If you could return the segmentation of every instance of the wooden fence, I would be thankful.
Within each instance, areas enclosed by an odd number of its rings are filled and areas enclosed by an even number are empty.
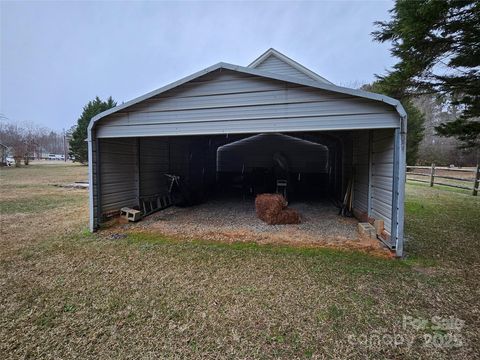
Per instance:
[[[440,185],[462,189],[471,190],[473,196],[477,196],[479,191],[480,170],[479,166],[472,168],[461,168],[439,167],[435,167],[435,163],[430,166],[407,166],[406,180],[428,183],[432,187],[435,185]]]

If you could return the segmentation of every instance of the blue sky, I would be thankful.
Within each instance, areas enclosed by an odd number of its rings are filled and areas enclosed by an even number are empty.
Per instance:
[[[119,104],[221,61],[246,66],[268,48],[273,47],[336,84],[352,86],[372,81],[375,74],[383,73],[396,62],[389,53],[389,45],[373,43],[370,33],[374,30],[373,21],[389,19],[388,10],[393,7],[392,1],[232,2],[96,1],[82,2],[2,2],[0,8],[0,113],[12,121],[29,121],[58,130],[72,126],[80,115],[84,105],[97,95],[103,98],[111,95]]]

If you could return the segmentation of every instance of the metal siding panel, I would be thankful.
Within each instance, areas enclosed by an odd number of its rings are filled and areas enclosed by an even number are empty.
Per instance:
[[[366,129],[383,128],[387,126],[394,128],[397,120],[393,114],[391,117],[386,114],[375,114],[371,115],[362,115],[334,116],[301,118],[255,119],[232,121],[217,121],[156,124],[151,125],[146,124],[131,126],[120,126],[112,127],[98,126],[98,136],[104,138],[135,137],[140,137],[156,135],[160,136],[177,135],[190,135],[250,133],[273,132],[316,131],[359,129]]]
[[[384,176],[378,176],[372,175],[372,186],[371,184],[372,189],[374,188],[383,189],[388,191],[392,191],[392,186],[393,182],[392,181],[392,177]]]
[[[393,161],[394,155],[394,129],[382,129],[373,131],[372,142],[372,158],[371,195],[372,217],[377,218],[384,219],[385,230],[391,234],[392,201],[393,197],[392,185],[393,187],[394,165]]]
[[[388,199],[391,197],[392,193],[392,191],[387,190],[374,186],[372,188],[372,198],[377,199],[380,201],[386,202],[385,203],[385,204],[389,204],[391,207],[391,201],[387,201],[384,199]]]
[[[393,163],[391,162],[384,162],[386,163],[380,162],[372,162],[372,167],[373,167],[372,171],[372,175],[374,176],[381,177],[385,177],[392,178],[393,176],[393,171],[392,173],[393,167]],[[393,148],[392,151],[393,153]]]
[[[394,160],[393,155],[394,157],[394,153],[393,148],[390,148],[386,150],[381,152],[373,153],[372,156],[372,162],[375,163],[385,163],[392,164]]]
[[[299,78],[309,80],[313,80],[310,77],[274,56],[270,56],[262,62],[256,66],[256,69],[270,72],[282,75],[285,75]]]
[[[354,135],[353,144],[353,165],[355,169],[354,180],[354,200],[353,204],[354,208],[362,212],[368,212],[368,192],[369,170],[369,161],[368,146],[369,134],[368,130],[356,132]]]
[[[300,103],[292,103],[284,102],[271,105],[247,105],[226,107],[187,109],[180,109],[160,111],[137,111],[124,114],[117,114],[116,118],[110,121],[105,121],[101,127],[111,127],[128,125],[157,124],[170,124],[188,122],[204,122],[245,120],[294,118],[339,116],[373,114],[382,114],[393,116],[397,118],[393,111],[386,111],[383,105],[379,104],[369,104],[364,100],[358,99],[347,100],[344,99],[336,101],[306,102]]]
[[[384,139],[390,139],[392,148],[393,146],[393,138],[392,140],[393,133],[391,130],[387,129],[382,129],[374,132],[373,133],[373,140],[374,142],[378,142]]]
[[[130,112],[161,111],[168,110],[197,109],[223,107],[263,105],[285,103],[285,97],[288,96],[288,103],[341,101],[339,100],[357,99],[361,101],[370,101],[365,99],[357,98],[347,95],[333,93],[305,87],[299,87],[293,88],[277,86],[275,89],[264,91],[256,91],[252,90],[242,93],[212,94],[205,96],[165,96],[158,98],[151,98],[111,115],[122,114]]]
[[[290,102],[316,101],[332,101],[344,99],[363,99],[351,95],[335,93],[324,90],[311,88],[301,85],[296,85],[285,83],[280,87],[277,81],[258,79],[252,79],[241,86],[232,84],[230,90],[234,90],[227,93],[220,92],[212,85],[203,84],[194,86],[197,89],[202,89],[202,93],[193,95],[184,89],[192,84],[186,84],[175,93],[166,93],[142,101],[125,109],[120,110],[111,116],[120,113],[136,111],[141,111],[146,108],[152,107],[152,109],[163,110],[174,109],[178,108],[220,106],[230,106],[238,104],[250,104],[254,105],[269,104],[273,104],[285,99],[286,94]]]
[[[392,243],[396,245],[398,232],[398,228],[397,224],[398,220],[397,215],[398,208],[398,204],[399,172],[398,165],[399,165],[398,161],[399,137],[400,129],[394,129],[394,152],[393,175],[392,198],[391,231]]]
[[[393,151],[394,145],[392,142],[391,138],[381,138],[377,140],[372,140],[374,141],[376,145],[373,154],[381,154],[389,151]]]
[[[123,206],[133,207],[138,205],[138,182],[136,176],[136,166],[137,152],[136,139],[102,139],[100,144],[101,148],[100,167],[100,176],[101,212],[103,213],[118,210]]]
[[[88,128],[88,138],[91,138],[93,128],[98,121],[110,115],[156,96],[164,94],[173,89],[178,88],[190,82],[194,82],[199,78],[208,74],[222,74],[224,71],[251,75],[265,79],[271,79],[282,82],[287,85],[299,85],[306,86],[313,89],[318,89],[344,95],[346,94],[351,96],[369,99],[377,102],[379,101],[394,107],[397,114],[401,117],[405,117],[406,113],[400,102],[387,96],[358,90],[335,86],[324,79],[313,73],[307,74],[320,81],[312,81],[256,70],[258,69],[247,68],[225,63],[219,63],[217,64],[155,90],[109,110],[103,112],[92,118]],[[304,70],[310,71],[305,68]]]
[[[215,80],[201,83],[195,82],[186,83],[178,87],[156,96],[151,99],[162,99],[165,97],[192,97],[207,96],[223,94],[230,94],[256,92],[269,91],[288,88],[301,87],[304,85],[281,83],[284,85],[279,87],[279,82],[275,80],[257,77],[244,79],[224,80],[220,77],[216,77]]]
[[[171,140],[170,145],[170,171],[174,174],[185,177],[188,175],[188,166],[190,157],[189,140],[188,138],[176,138]]]
[[[89,160],[88,165],[89,187],[89,227],[92,232],[96,230],[98,226],[98,194],[97,171],[96,169],[98,164],[97,161],[97,156],[96,145],[97,141],[93,133],[92,139],[88,143],[88,158]]]
[[[406,117],[402,119],[402,125],[399,134],[397,154],[398,154],[398,176],[399,180],[398,187],[398,209],[397,213],[398,225],[398,230],[396,242],[396,254],[399,258],[403,256],[404,239],[404,204],[405,198],[406,168],[406,133],[407,119]]]
[[[389,105],[369,100],[300,85],[294,85],[285,82],[257,77],[248,78],[231,76],[227,70],[228,79],[222,71],[208,81],[197,83],[188,83],[116,113],[106,116],[98,126],[98,136],[106,138],[137,136],[187,135],[202,134],[237,133],[276,131],[302,131],[380,128],[399,126],[399,117]]]
[[[353,162],[353,139],[351,133],[346,133],[341,139],[343,147],[342,156],[342,164],[341,195],[345,194],[348,182],[352,174]]]
[[[146,138],[140,139],[140,196],[146,196],[163,193],[168,191],[166,177],[163,175],[169,172],[169,139],[165,137],[161,138]]]

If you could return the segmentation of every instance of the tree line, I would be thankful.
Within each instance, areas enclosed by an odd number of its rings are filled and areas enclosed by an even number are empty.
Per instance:
[[[68,143],[65,137],[69,135],[62,132],[58,132],[35,124],[31,122],[14,122],[4,118],[0,120],[0,143],[6,146],[8,150],[8,154],[13,157],[17,166],[23,161],[26,166],[31,159],[40,159],[46,157],[49,153],[58,154],[63,154]]]

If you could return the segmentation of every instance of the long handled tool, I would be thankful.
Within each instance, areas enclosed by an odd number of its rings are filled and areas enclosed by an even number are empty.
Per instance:
[[[349,180],[347,186],[347,187],[343,201],[340,209],[339,214],[345,217],[352,217],[353,215],[353,179],[354,181],[353,175]]]

